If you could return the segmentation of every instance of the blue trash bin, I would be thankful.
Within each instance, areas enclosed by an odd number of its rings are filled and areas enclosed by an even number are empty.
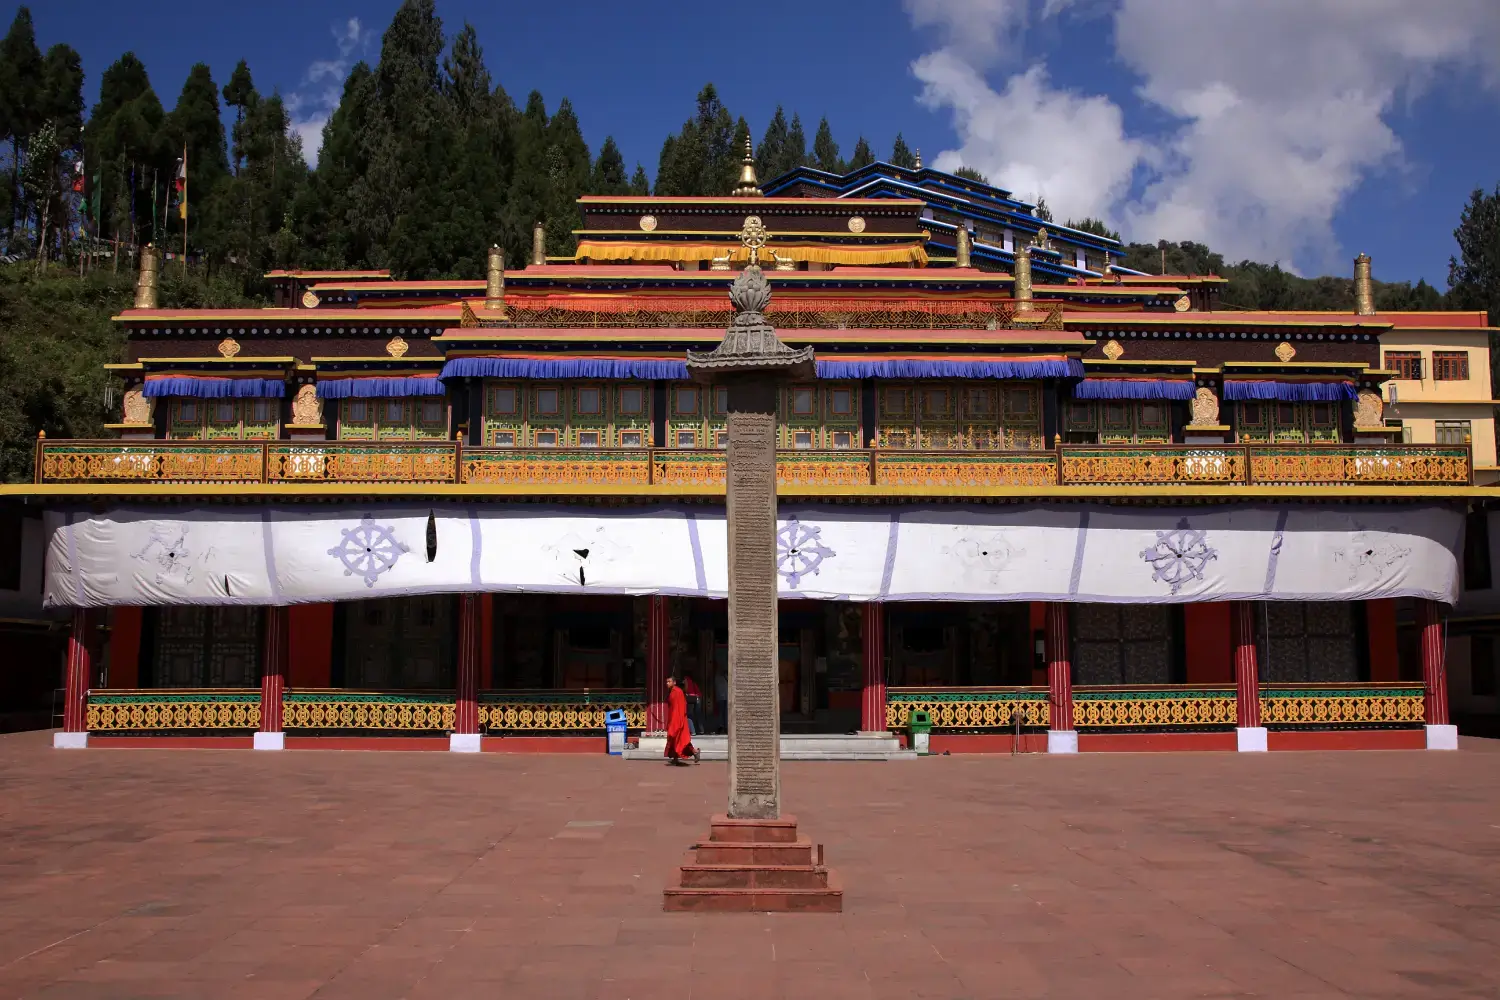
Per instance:
[[[612,709],[605,712],[606,746],[608,755],[621,755],[626,745],[626,737],[627,723],[625,709]]]

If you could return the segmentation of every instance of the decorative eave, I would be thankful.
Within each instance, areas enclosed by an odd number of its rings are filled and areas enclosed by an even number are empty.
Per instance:
[[[794,344],[841,345],[850,348],[868,347],[888,350],[894,347],[941,350],[956,347],[985,350],[1071,349],[1078,352],[1096,343],[1077,332],[1018,329],[994,330],[941,330],[802,328],[783,331]],[[510,326],[497,327],[449,328],[429,342],[435,347],[452,351],[503,347],[512,349],[530,344],[567,344],[587,348],[618,350],[624,345],[662,344],[686,347],[717,343],[723,336],[723,328],[639,328],[621,327],[531,328]]]

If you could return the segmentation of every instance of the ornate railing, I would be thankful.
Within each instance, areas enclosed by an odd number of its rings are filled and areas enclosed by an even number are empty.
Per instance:
[[[42,441],[37,445],[36,476],[38,483],[455,483],[624,487],[650,485],[718,490],[724,487],[725,453],[719,450],[661,449],[516,449],[463,447],[457,442],[352,442]],[[1467,445],[1062,445],[1051,451],[782,450],[776,460],[781,488],[873,486],[962,490],[1001,487],[1156,485],[1333,485],[1462,486],[1472,482],[1472,462]]]
[[[1062,302],[1034,302],[1023,312],[1012,301],[964,300],[942,302],[920,299],[880,299],[864,301],[784,296],[775,297],[766,312],[778,329],[1012,329],[1063,330]],[[610,308],[574,308],[550,297],[539,303],[521,297],[507,304],[507,322],[510,326],[618,329],[725,329],[733,319],[733,310],[724,295],[685,300],[668,309],[630,302]],[[490,326],[483,315],[465,307],[459,325],[466,327]]]
[[[223,688],[219,689],[112,689],[87,693],[86,727],[89,732],[107,733],[164,734],[201,732],[254,731],[260,727],[260,689]]]
[[[355,730],[377,733],[435,733],[452,731],[455,719],[455,694],[451,691],[387,693],[350,691],[331,689],[285,691],[283,703],[282,722],[284,730],[346,731]]]
[[[1424,689],[1421,683],[1366,683],[1362,684],[1262,684],[1260,694],[1261,724],[1269,728],[1369,727],[1373,726],[1416,727],[1424,724]]]
[[[887,689],[886,722],[888,729],[905,729],[913,710],[927,710],[935,729],[963,731],[988,729],[1003,730],[1014,727],[1016,710],[1023,712],[1022,725],[1029,727],[1046,726],[1048,722],[1048,693],[1046,688],[1006,687],[946,688],[915,687]]]
[[[1124,687],[1074,687],[1073,692],[1073,718],[1076,729],[1168,729],[1234,727],[1237,718],[1236,693],[1233,686],[1193,685],[1153,685]]]
[[[485,691],[479,695],[479,719],[481,731],[495,733],[604,733],[605,713],[613,709],[623,709],[626,713],[627,728],[640,729],[645,726],[646,708],[644,692],[640,689],[585,689],[576,691],[536,690]]]

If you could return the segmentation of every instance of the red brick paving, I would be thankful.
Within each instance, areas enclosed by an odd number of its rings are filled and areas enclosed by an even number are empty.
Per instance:
[[[787,763],[784,796],[806,835],[824,843],[846,891],[843,915],[663,914],[662,889],[724,801],[723,764],[681,770],[596,756],[143,750],[51,751],[46,733],[0,737],[0,997],[125,998],[639,998],[883,998],[1494,997],[1500,994],[1500,746],[1465,740],[1467,752],[941,757],[906,763]]]

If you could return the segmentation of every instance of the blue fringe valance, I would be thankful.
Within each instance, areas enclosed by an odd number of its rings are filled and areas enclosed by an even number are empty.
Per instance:
[[[439,377],[445,379],[465,377],[561,379],[566,378],[596,379],[681,380],[689,379],[685,360],[612,358],[539,358],[459,357],[447,361]]]
[[[1195,383],[1189,380],[1117,379],[1085,379],[1074,386],[1073,395],[1075,399],[1115,400],[1124,399],[1191,400],[1195,393]]]
[[[1225,380],[1223,388],[1223,399],[1227,401],[1283,401],[1306,402],[1334,402],[1357,399],[1357,393],[1354,385],[1346,381],[1304,382],[1286,382],[1263,380]]]
[[[364,398],[383,398],[444,395],[445,388],[437,376],[409,376],[405,377],[362,377],[320,380],[316,386],[317,397],[327,399]]]
[[[877,360],[843,359],[816,360],[818,378],[839,379],[882,378],[904,379],[935,378],[985,378],[1034,379],[1050,377],[1083,377],[1083,364],[1076,359],[1050,359],[1021,361],[902,358]]]
[[[279,379],[259,378],[237,378],[174,376],[173,377],[147,378],[143,385],[143,395],[150,398],[171,397],[227,398],[273,397],[280,398],[285,396],[285,382]]]

